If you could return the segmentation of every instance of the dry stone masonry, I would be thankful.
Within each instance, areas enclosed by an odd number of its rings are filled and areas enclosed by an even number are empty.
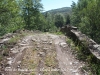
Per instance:
[[[85,47],[82,47],[87,50],[87,53],[91,53],[98,59],[96,60],[100,60],[100,45],[98,44],[93,40],[84,34],[79,31],[77,27],[67,25],[63,27],[62,26],[61,31],[71,38],[72,38],[73,41],[78,45],[78,44]]]

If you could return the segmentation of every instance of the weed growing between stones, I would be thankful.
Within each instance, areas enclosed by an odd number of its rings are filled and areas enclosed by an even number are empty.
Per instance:
[[[76,56],[77,59],[86,63],[86,65],[82,67],[82,70],[87,71],[89,75],[100,75],[100,60],[97,60],[95,56],[91,54],[87,47],[88,43],[84,42],[84,45],[82,44],[77,43],[72,41],[72,39],[67,38],[66,41],[69,45]]]

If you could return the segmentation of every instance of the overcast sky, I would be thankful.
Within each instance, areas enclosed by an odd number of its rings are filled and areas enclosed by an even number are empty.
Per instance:
[[[78,0],[45,0],[41,0],[41,2],[43,5],[44,11],[49,11],[47,10],[55,9],[63,7],[71,7],[72,1],[74,1],[76,4]]]

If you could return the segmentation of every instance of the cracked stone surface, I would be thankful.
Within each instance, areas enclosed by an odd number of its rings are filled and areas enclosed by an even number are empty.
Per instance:
[[[60,75],[86,75],[86,73],[85,72],[81,72],[81,66],[82,68],[85,64],[76,60],[74,55],[72,55],[71,50],[71,49],[66,42],[66,37],[63,35],[56,35],[48,33],[42,33],[38,34],[33,34],[26,36],[21,40],[19,41],[17,45],[10,49],[10,51],[12,55],[8,57],[7,58],[7,62],[8,66],[5,67],[5,70],[4,75],[32,75],[33,71],[32,72],[30,71],[25,71],[25,68],[30,69],[30,68],[35,70],[34,75],[53,75],[51,74]],[[58,68],[60,72],[53,72],[49,71],[49,69],[54,69],[54,68],[58,70]],[[42,68],[46,68],[48,69],[48,72],[44,72],[39,70]],[[24,67],[24,71],[18,71],[18,69],[23,69]],[[17,69],[17,71],[10,71],[12,69],[15,70]],[[10,70],[8,71],[6,70]]]

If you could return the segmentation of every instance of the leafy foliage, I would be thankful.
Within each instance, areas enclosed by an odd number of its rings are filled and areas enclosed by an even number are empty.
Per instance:
[[[0,32],[1,30],[0,35],[6,34],[4,33],[12,32],[18,29],[21,29],[23,26],[23,22],[21,16],[19,15],[20,9],[18,6],[16,1],[14,0],[5,0],[7,1],[2,0],[1,2],[0,0],[0,14],[1,12],[0,17]]]
[[[70,20],[71,8],[69,7],[62,7],[64,8],[60,8],[47,11],[42,14],[44,15],[48,26],[47,30],[51,32],[55,31],[59,31],[59,28],[65,25],[66,24],[70,24]]]
[[[41,0],[22,0],[21,9],[22,7],[22,15],[24,19],[26,26],[25,27],[30,29],[31,27],[35,25],[34,23],[34,19],[35,21],[40,13],[39,11],[40,11],[41,8],[42,10],[42,5],[40,3]]]
[[[0,3],[0,36],[1,36],[7,33],[11,32],[15,32],[17,30],[26,29],[33,30],[48,31],[53,32],[57,31],[57,28],[58,26],[61,27],[65,24],[65,18],[61,16],[59,16],[59,20],[60,19],[58,22],[57,16],[53,15],[52,14],[47,12],[45,15],[41,14],[43,6],[42,7],[41,0],[1,0]],[[69,12],[72,10],[68,7],[69,8],[57,9],[54,11],[59,12],[67,12],[65,11]]]
[[[98,43],[100,43],[100,10],[99,5],[100,7],[100,0],[78,0],[78,1],[77,5],[75,2],[73,2],[72,7],[71,24],[78,27],[79,29],[80,30],[84,33],[86,34],[93,39]],[[84,47],[79,47],[81,48],[78,52],[78,57],[80,57],[80,59],[85,59],[89,65],[90,70],[91,68],[91,73],[89,74],[94,75],[100,75],[100,65],[99,67],[100,60],[96,60],[96,59],[93,55],[84,53],[83,51],[87,52],[86,49],[83,48],[86,48]],[[84,49],[85,50],[81,50],[83,49]]]
[[[57,14],[56,16],[55,14],[55,24],[57,28],[61,28],[64,24],[64,18],[61,14]]]
[[[89,36],[97,42],[100,43],[100,38],[99,40],[100,36],[99,37],[100,33],[100,20],[99,22],[100,18],[100,8],[99,10],[100,1],[98,0],[79,0],[77,4],[74,2],[73,1],[72,8],[72,13],[71,20],[71,24],[78,27],[81,31]]]

